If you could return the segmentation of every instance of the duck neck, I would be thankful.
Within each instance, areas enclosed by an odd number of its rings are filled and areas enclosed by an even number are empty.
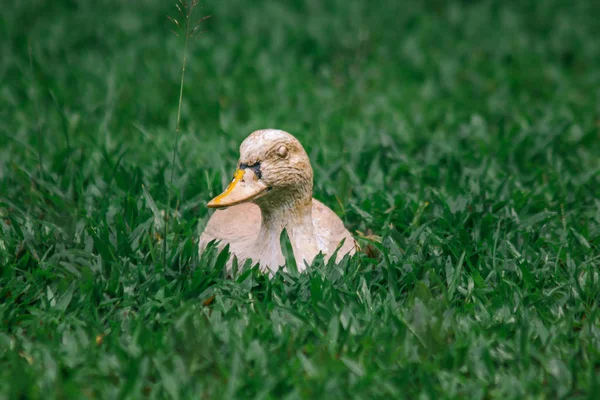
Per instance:
[[[256,244],[263,254],[272,254],[273,258],[270,267],[277,268],[284,263],[280,242],[281,232],[286,228],[291,243],[298,268],[303,268],[305,259],[310,263],[318,251],[314,238],[312,215],[312,192],[307,195],[286,201],[275,202],[271,201],[259,203],[262,221]]]
[[[277,241],[284,228],[292,229],[299,226],[307,226],[312,228],[312,198],[301,202],[285,203],[273,208],[269,207],[261,207],[262,222],[261,227],[261,234],[269,232],[277,233]]]

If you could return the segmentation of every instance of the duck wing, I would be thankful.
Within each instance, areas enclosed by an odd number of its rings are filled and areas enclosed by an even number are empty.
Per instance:
[[[224,209],[216,210],[210,218],[200,238],[199,248],[201,253],[211,241],[216,240],[221,242],[220,248],[228,244],[235,247],[254,241],[259,232],[261,224],[261,216],[260,209],[257,205],[250,203],[244,203]]]
[[[319,201],[313,198],[313,203],[312,216],[315,235],[317,239],[319,250],[328,256],[332,254],[338,246],[342,240],[345,240],[336,257],[336,262],[339,262],[347,254],[353,255],[356,250],[356,244],[354,239],[350,232],[345,227],[340,217],[328,207]]]

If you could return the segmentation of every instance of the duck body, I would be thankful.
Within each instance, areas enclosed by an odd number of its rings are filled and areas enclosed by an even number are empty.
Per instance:
[[[331,209],[312,197],[312,184],[313,174],[308,157],[299,142],[289,133],[278,130],[269,129],[253,132],[240,146],[240,159],[234,178],[222,194],[207,204],[212,208],[218,208],[209,220],[200,238],[199,251],[203,251],[210,242],[217,241],[219,249],[229,245],[229,251],[242,264],[250,258],[254,263],[258,262],[263,270],[275,272],[286,262],[279,242],[284,228],[289,236],[298,270],[303,272],[319,253],[323,253],[327,261],[337,250],[336,263],[345,256],[354,254],[356,247],[354,239],[341,220]],[[231,257],[227,264],[230,269],[232,262]]]
[[[213,239],[218,242],[221,249],[228,243],[230,253],[236,256],[242,264],[246,259],[251,259],[273,272],[285,262],[280,243],[281,230],[275,229],[264,229],[260,207],[251,203],[245,203],[222,210],[216,210],[210,219],[200,239],[200,246],[201,252]],[[312,199],[311,210],[310,226],[288,229],[288,233],[296,261],[297,269],[302,272],[306,267],[305,262],[310,263],[320,251],[325,255],[332,255],[343,239],[343,246],[338,250],[336,262],[340,262],[344,255],[348,254],[352,255],[355,251],[354,239],[344,226],[341,220],[332,210],[316,199]],[[230,221],[244,221],[244,226],[241,230],[239,226]]]

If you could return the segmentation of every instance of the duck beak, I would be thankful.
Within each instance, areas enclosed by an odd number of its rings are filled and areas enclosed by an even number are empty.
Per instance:
[[[250,201],[260,196],[268,190],[268,186],[257,177],[252,169],[247,168],[245,169],[237,169],[232,180],[223,193],[211,200],[207,205],[210,208],[224,208]]]

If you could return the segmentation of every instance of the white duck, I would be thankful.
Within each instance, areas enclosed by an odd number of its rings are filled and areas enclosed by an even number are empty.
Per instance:
[[[233,179],[224,192],[210,201],[207,207],[216,209],[200,238],[199,248],[200,254],[212,240],[217,240],[221,249],[229,243],[231,254],[236,256],[240,266],[248,259],[259,263],[264,270],[274,272],[286,263],[280,245],[280,235],[285,227],[289,236],[298,270],[303,271],[321,251],[328,260],[343,239],[343,244],[337,254],[336,263],[347,254],[353,255],[356,249],[356,243],[337,215],[325,205],[312,198],[313,173],[309,159],[303,147],[295,137],[281,130],[267,129],[253,132],[241,144],[238,166]]]

